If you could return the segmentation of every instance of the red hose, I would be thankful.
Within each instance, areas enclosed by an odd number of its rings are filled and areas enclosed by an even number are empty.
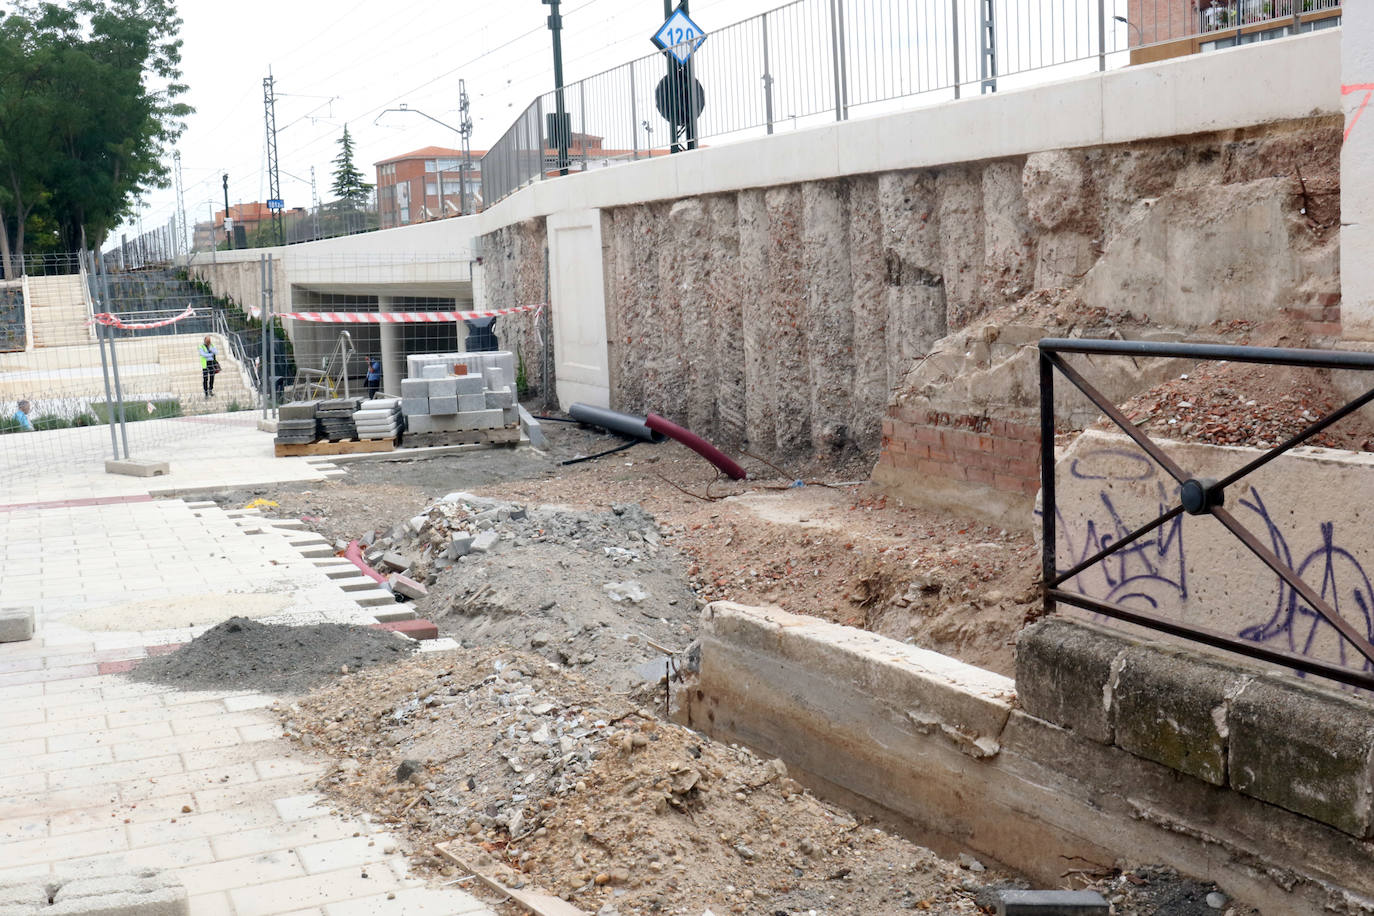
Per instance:
[[[649,429],[663,434],[687,446],[709,461],[720,470],[734,480],[743,480],[748,476],[743,468],[719,449],[696,434],[654,413],[649,413],[645,419],[645,424]]]
[[[362,550],[358,542],[355,540],[350,542],[344,553],[344,557],[349,560],[366,575],[375,581],[381,583],[387,582],[387,577],[373,569],[366,563],[362,556]]]

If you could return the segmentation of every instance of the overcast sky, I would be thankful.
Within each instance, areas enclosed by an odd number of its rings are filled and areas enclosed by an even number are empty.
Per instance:
[[[417,115],[382,112],[403,102],[449,124],[458,124],[458,79],[466,79],[474,125],[473,149],[486,148],[536,96],[553,87],[551,44],[545,21],[549,8],[537,0],[513,0],[501,4],[480,0],[259,0],[181,0],[185,101],[197,108],[180,143],[186,207],[193,223],[224,207],[220,175],[228,172],[231,204],[268,199],[262,79],[271,71],[276,80],[278,140],[283,199],[288,207],[311,205],[310,168],[314,166],[320,199],[327,199],[339,138],[346,122],[355,141],[356,163],[373,182],[373,162],[428,145],[460,147],[458,135]],[[649,40],[664,20],[662,0],[564,0],[564,78],[570,82],[655,51]],[[692,16],[708,32],[780,5],[780,0],[692,0]],[[176,202],[173,188],[147,194],[141,221],[145,231],[170,220]],[[121,231],[137,233],[137,222]]]

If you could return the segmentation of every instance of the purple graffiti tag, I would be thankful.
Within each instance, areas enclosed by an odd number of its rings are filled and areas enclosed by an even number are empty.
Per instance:
[[[1321,597],[1341,616],[1351,621],[1351,614],[1359,614],[1352,622],[1362,629],[1366,639],[1374,638],[1374,589],[1361,564],[1349,550],[1335,545],[1335,523],[1328,521],[1320,524],[1321,544],[1295,566],[1287,540],[1272,518],[1258,491],[1251,489],[1250,499],[1242,499],[1240,505],[1256,514],[1268,532],[1272,550],[1307,582],[1315,587]],[[1286,583],[1279,579],[1279,590],[1273,614],[1265,623],[1242,630],[1238,635],[1242,638],[1261,643],[1277,640],[1285,644],[1288,650],[1308,655],[1319,636],[1336,634],[1335,629],[1313,609]],[[1336,635],[1340,665],[1349,666],[1348,648],[1344,639]],[[1374,670],[1374,665],[1364,659],[1363,670]]]
[[[1099,592],[1098,597],[1113,602],[1156,609],[1165,604],[1188,599],[1188,588],[1181,516],[1116,552],[1092,569],[1101,575],[1106,588],[1106,595],[1084,582],[1085,572],[1074,578],[1075,587],[1084,594]],[[1124,522],[1109,493],[1104,490],[1099,492],[1099,499],[1110,521],[1088,520],[1081,545],[1075,545],[1069,524],[1058,510],[1059,528],[1073,566],[1133,532],[1134,528]],[[1170,507],[1172,501],[1163,485],[1156,481],[1157,497],[1160,515]]]

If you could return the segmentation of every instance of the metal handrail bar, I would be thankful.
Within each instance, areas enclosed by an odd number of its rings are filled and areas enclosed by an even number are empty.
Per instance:
[[[1236,482],[1374,400],[1374,388],[1324,416],[1293,437],[1218,481],[1189,476],[1097,389],[1061,358],[1066,353],[1162,358],[1180,358],[1327,369],[1374,369],[1374,354],[1347,351],[1087,339],[1044,338],[1039,346],[1042,508],[1042,573],[1046,611],[1057,601],[1252,657],[1363,687],[1374,688],[1374,676],[1276,650],[1063,589],[1058,586],[1109,557],[1180,514],[1211,515],[1287,585],[1365,659],[1365,669],[1374,670],[1374,642],[1360,634],[1289,565],[1224,508],[1224,487]],[[1057,532],[1054,439],[1054,371],[1061,372],[1180,485],[1180,502],[1156,519],[1117,540],[1064,573],[1058,570],[1056,551]]]

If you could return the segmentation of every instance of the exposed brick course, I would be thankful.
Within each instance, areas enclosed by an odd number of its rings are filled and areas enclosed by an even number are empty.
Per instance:
[[[911,472],[915,475],[970,482],[1013,493],[1034,495],[1039,489],[1039,436],[1036,424],[995,419],[991,417],[953,414],[893,406],[883,424],[883,440],[879,464]]]

